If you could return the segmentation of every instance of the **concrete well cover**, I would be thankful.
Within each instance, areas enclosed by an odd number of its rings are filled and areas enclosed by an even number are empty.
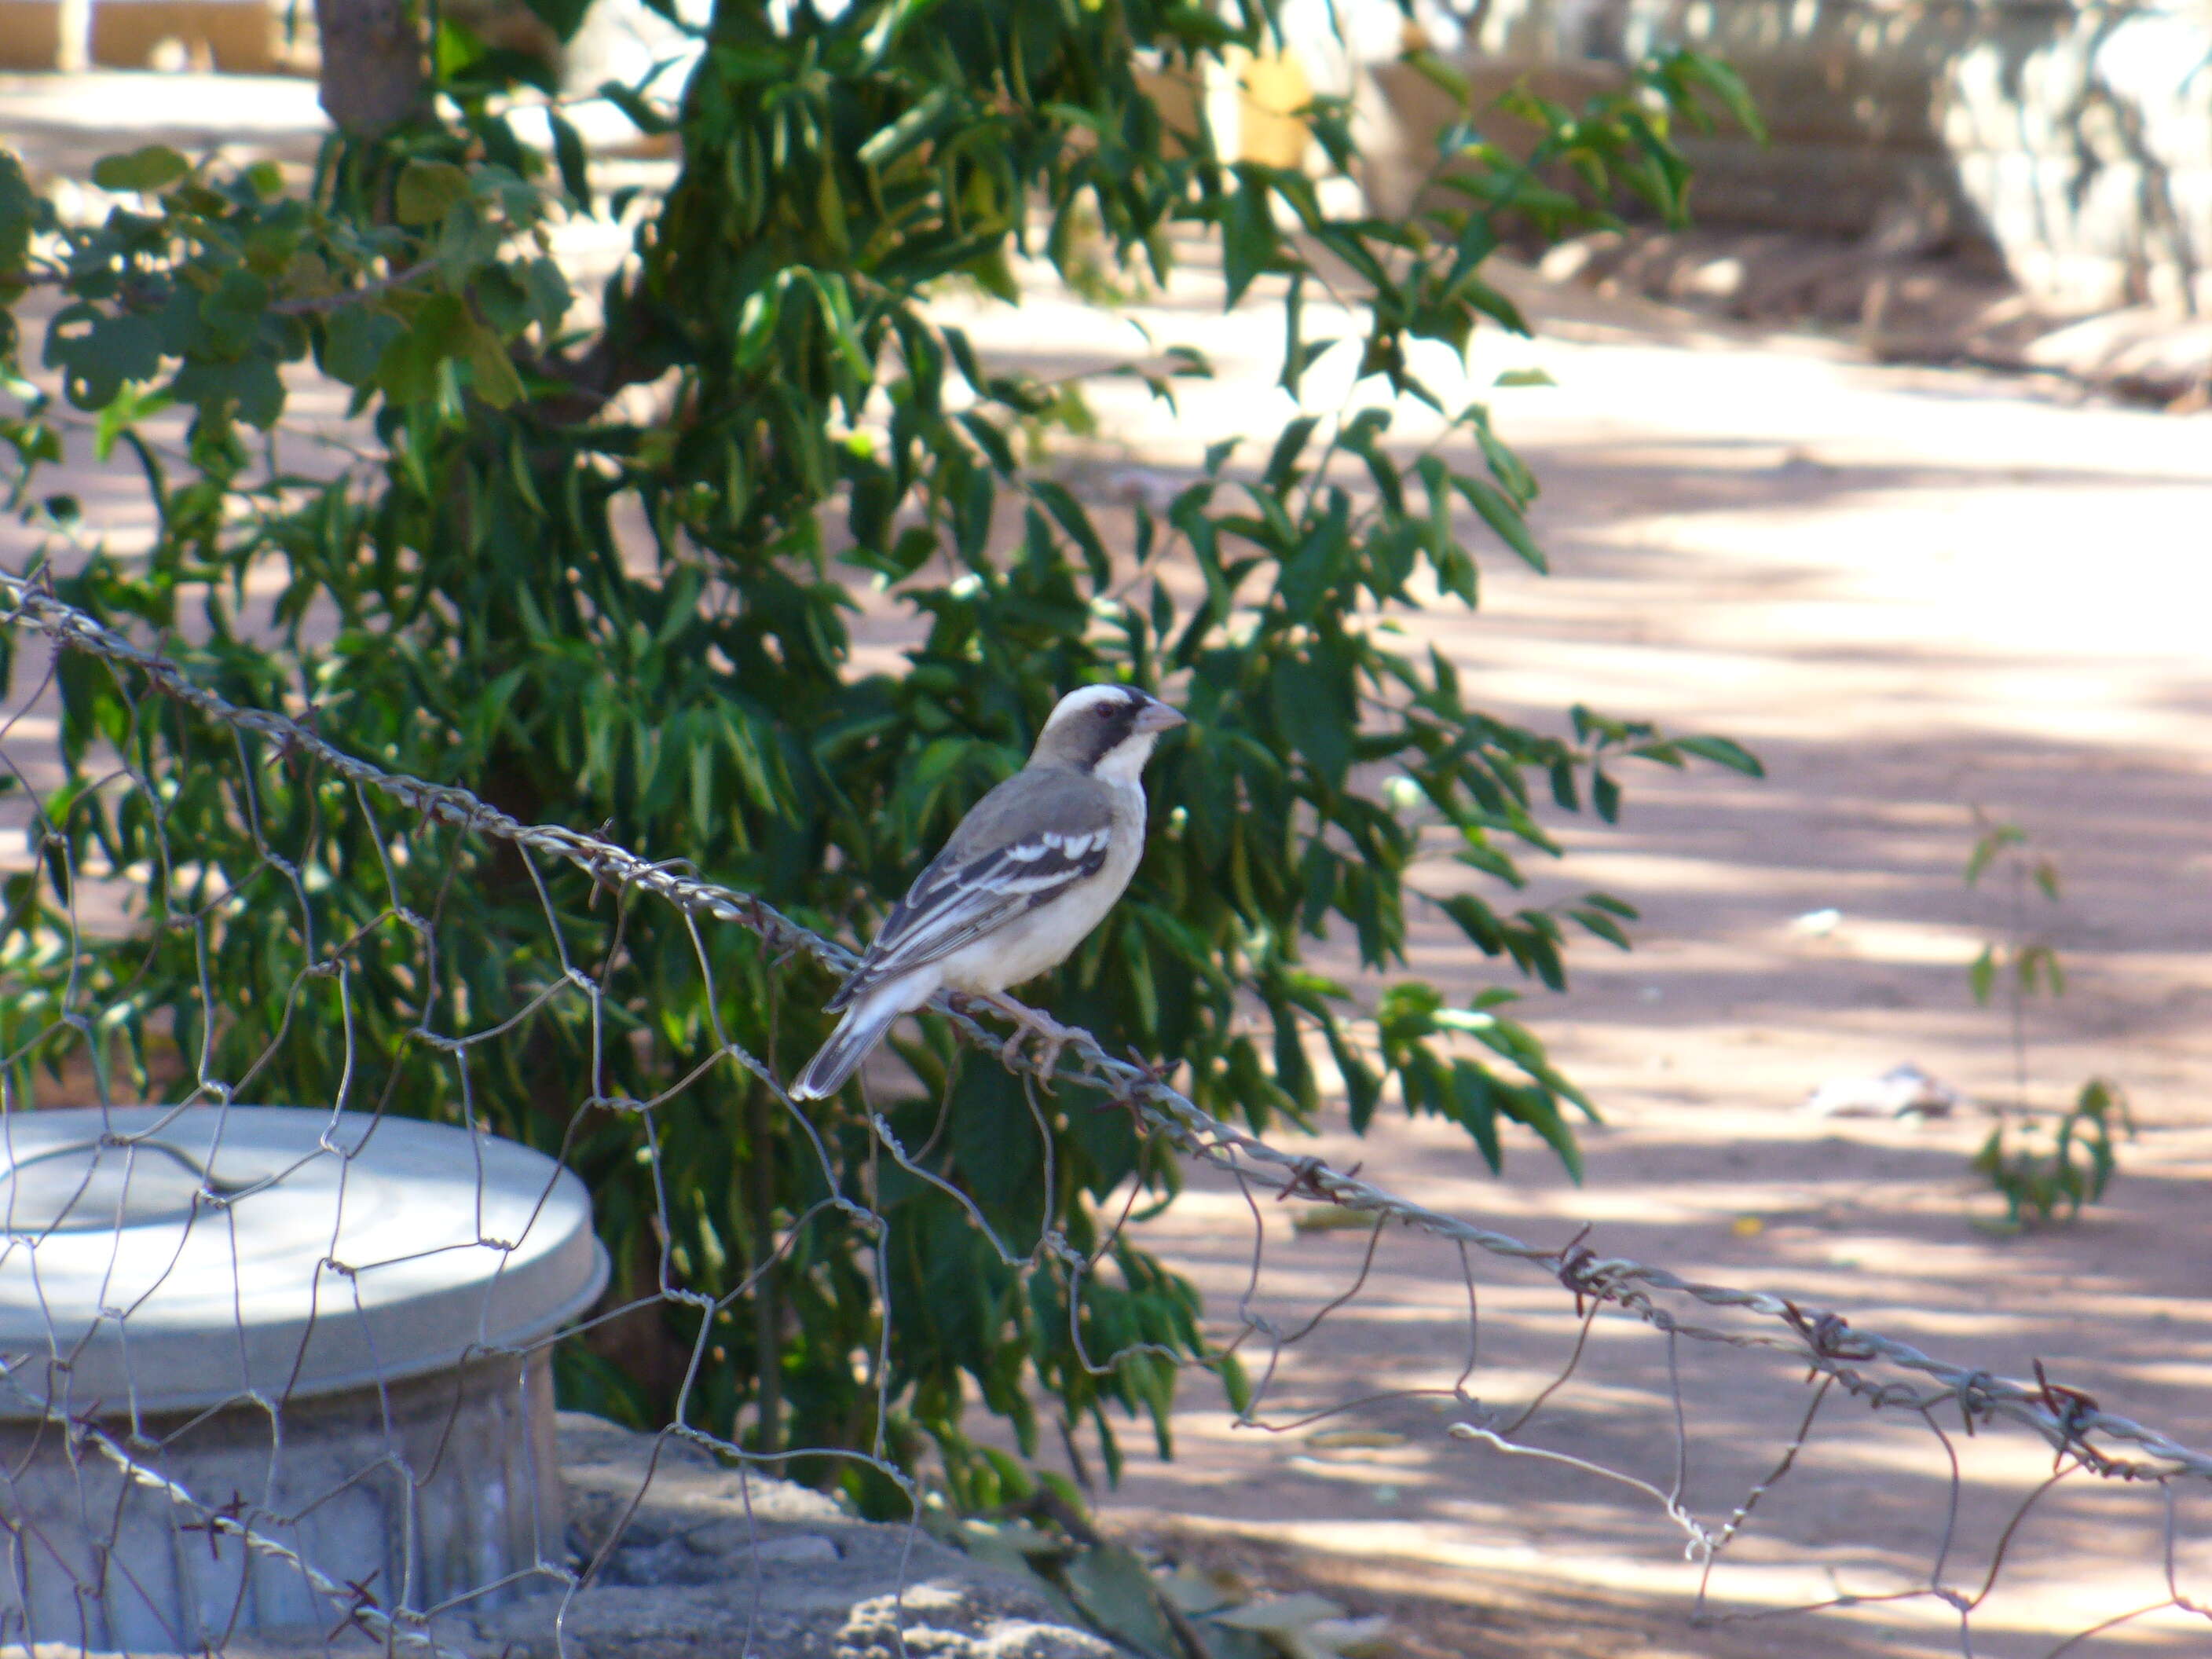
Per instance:
[[[595,1301],[607,1274],[582,1182],[552,1160],[518,1144],[441,1124],[307,1109],[238,1106],[14,1111],[0,1115],[0,1419],[94,1410],[103,1415],[190,1411],[254,1393],[270,1400],[336,1392],[447,1366],[475,1349],[518,1346],[549,1334]]]

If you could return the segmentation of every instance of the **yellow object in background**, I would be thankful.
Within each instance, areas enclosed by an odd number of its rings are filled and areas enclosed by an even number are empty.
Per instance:
[[[1314,90],[1304,68],[1293,55],[1272,51],[1260,55],[1237,54],[1232,64],[1237,84],[1236,159],[1288,169],[1302,169],[1311,139],[1310,125],[1301,112],[1310,104]]]

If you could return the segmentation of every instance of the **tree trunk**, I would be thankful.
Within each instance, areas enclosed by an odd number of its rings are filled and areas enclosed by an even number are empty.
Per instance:
[[[320,39],[319,103],[337,126],[351,137],[374,139],[422,112],[427,96],[423,42],[412,0],[315,0],[315,12]]]

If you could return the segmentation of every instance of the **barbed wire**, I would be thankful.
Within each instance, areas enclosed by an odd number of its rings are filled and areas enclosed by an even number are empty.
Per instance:
[[[2055,1654],[2147,1613],[2168,1609],[2212,1619],[2179,1583],[2173,1482],[2212,1483],[2212,1456],[2047,1376],[2040,1361],[2032,1382],[1954,1362],[1790,1297],[1710,1283],[1589,1246],[1587,1229],[1562,1247],[1541,1247],[1403,1198],[1321,1158],[1287,1152],[1200,1109],[1152,1066],[1114,1054],[1079,1030],[1048,1056],[1010,1048],[959,996],[941,996],[931,1006],[955,1033],[1032,1083],[1089,1088],[1241,1193],[1255,1221],[1250,1272],[1226,1351],[1256,1343],[1268,1357],[1238,1423],[1287,1431],[1383,1399],[1428,1395],[1453,1409],[1452,1437],[1510,1456],[1542,1458],[1629,1486],[1658,1505],[1701,1567],[1696,1606],[1704,1612],[1716,1565],[1803,1450],[1825,1402],[1839,1394],[1923,1424],[1949,1460],[1951,1510],[1924,1584],[1891,1592],[1838,1595],[1805,1607],[1932,1597],[1966,1620],[1995,1590],[2016,1532],[2048,1490],[2078,1477],[2158,1486],[2163,1496],[2166,1597],[2066,1637]],[[645,895],[685,916],[702,973],[712,978],[700,922],[737,923],[781,957],[803,951],[834,970],[849,967],[854,953],[761,900],[567,826],[526,823],[465,789],[387,770],[336,747],[307,719],[239,705],[195,681],[183,667],[58,599],[40,576],[0,574],[0,624],[37,632],[60,651],[88,655],[237,734],[250,783],[247,736],[345,781],[373,823],[372,795],[398,805],[427,825],[507,844],[523,854],[554,939],[561,971],[530,1005],[464,1035],[432,1032],[427,1008],[417,1035],[458,1057],[526,1018],[543,1000],[569,989],[590,1000],[596,1033],[602,987],[593,972],[570,961],[558,917],[531,855],[564,860],[619,897]],[[1283,1355],[1362,1292],[1385,1231],[1395,1227],[1449,1246],[1468,1286],[1469,1341],[1466,1365],[1449,1388],[1390,1390],[1274,1423],[1263,1415]],[[1723,1520],[1700,1522],[1684,1503],[1689,1434],[1677,1352],[1683,1341],[1777,1356],[1817,1385],[1795,1433],[1769,1470]],[[1668,1486],[1518,1437],[1576,1375],[1601,1312],[1642,1322],[1666,1337],[1675,1469]],[[66,1413],[47,1401],[47,1415],[131,1480],[160,1490],[199,1528],[289,1565],[348,1620],[388,1644],[434,1645],[428,1622],[467,1595],[425,1608],[322,1572],[273,1534],[296,1516],[254,1516],[189,1492],[97,1425],[88,1408]],[[1467,1389],[1476,1366],[1476,1279],[1473,1252],[1538,1270],[1573,1298],[1577,1333],[1557,1375],[1519,1410],[1492,1408]],[[1960,1525],[1960,1461],[1937,1412],[1954,1410],[1966,1433],[2000,1422],[2034,1433],[2053,1453],[2052,1474],[2021,1504],[1996,1540],[1984,1583],[1972,1594],[1946,1580]],[[1279,1321],[1259,1310],[1265,1227],[1256,1194],[1321,1206],[1368,1227],[1369,1243],[1355,1280],[1304,1320]],[[873,1237],[880,1288],[890,1222],[864,1205],[835,1195],[781,1230],[775,1249],[736,1287],[714,1297],[675,1282],[664,1261],[653,1294],[594,1315],[597,1326],[662,1300],[688,1303],[703,1314],[692,1374],[703,1364],[713,1319],[752,1291],[820,1210],[836,1209]],[[957,1201],[1006,1263],[1057,1262],[1079,1279],[1104,1253],[1078,1250],[1048,1218],[1034,1247],[1021,1250],[1000,1237],[970,1197],[925,1164],[877,1114],[870,1127],[891,1162]],[[879,1444],[889,1402],[879,1392],[875,1452],[753,1450],[678,1422],[670,1432],[750,1467],[816,1454],[857,1458],[918,1495]],[[801,1128],[837,1194],[830,1152],[766,1060],[731,1039],[715,1015],[714,1052],[761,1080]],[[309,927],[294,999],[313,978],[343,975],[349,941],[316,949]],[[543,1556],[531,1570],[574,1596],[597,1570]],[[405,908],[387,862],[392,903],[369,927],[392,921],[428,942],[434,921]],[[203,1071],[194,1090],[226,1111],[251,1079],[210,1079]],[[1173,1354],[1140,1343],[1083,1360],[1103,1373],[1140,1353]],[[297,862],[268,845],[257,822],[253,836],[264,860],[298,888]],[[580,1108],[637,1109],[655,1104],[604,1097],[596,1072]],[[8,1387],[34,1404],[44,1397],[5,1370]],[[1716,1323],[1702,1310],[1747,1318],[1749,1325]],[[480,1351],[523,1356],[542,1342]],[[145,789],[125,757],[115,775]],[[655,1148],[656,1194],[667,1204]]]

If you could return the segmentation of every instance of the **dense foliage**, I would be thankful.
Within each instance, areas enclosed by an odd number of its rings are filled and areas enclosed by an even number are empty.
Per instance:
[[[680,135],[681,170],[662,201],[599,198],[576,133],[556,114],[548,156],[519,141],[508,94],[526,69],[449,21],[429,54],[437,96],[389,131],[333,137],[308,185],[149,149],[106,161],[95,177],[122,199],[99,223],[64,223],[0,157],[0,279],[60,303],[11,383],[18,508],[54,532],[56,587],[72,602],[154,635],[239,702],[313,709],[321,733],[384,766],[465,786],[520,818],[598,828],[848,935],[862,933],[977,795],[1014,767],[1058,693],[1103,677],[1164,689],[1191,718],[1152,768],[1153,843],[1127,902],[1035,1000],[1178,1073],[1194,1099],[1259,1126],[1316,1120],[1331,1060],[1356,1128],[1387,1098],[1462,1122],[1494,1168],[1519,1124],[1574,1163],[1577,1094],[1492,987],[1462,1004],[1403,972],[1415,854],[1444,846],[1480,879],[1434,902],[1480,951],[1555,987],[1571,930],[1625,945],[1619,899],[1515,908],[1521,857],[1554,854],[1531,793],[1613,816],[1620,758],[1753,765],[1738,749],[1577,712],[1565,737],[1484,715],[1447,662],[1393,644],[1394,608],[1477,600],[1475,538],[1541,566],[1522,517],[1537,486],[1474,406],[1418,453],[1392,441],[1393,401],[1435,401],[1408,349],[1521,321],[1482,270],[1498,247],[1591,224],[1624,188],[1674,214],[1685,183],[1668,126],[1734,83],[1693,58],[1662,58],[1583,111],[1519,97],[1447,135],[1419,217],[1396,223],[1327,212],[1309,176],[1216,156],[1204,132],[1170,133],[1149,91],[1267,38],[1269,6],[856,0],[837,10],[722,0],[679,100],[613,88],[641,127]],[[823,975],[770,964],[741,929],[704,930],[453,830],[386,822],[334,779],[216,732],[80,660],[63,665],[70,782],[46,801],[50,856],[8,884],[0,1037],[16,1101],[89,1062],[118,1090],[181,1087],[464,1117],[562,1152],[593,1184],[623,1297],[675,1283],[717,1304],[654,1303],[566,1362],[568,1395],[640,1421],[686,1420],[765,1446],[939,1446],[957,1496],[981,1502],[996,1479],[960,1436],[963,1402],[979,1396],[1033,1442],[1032,1378],[1117,1459],[1109,1407],[1164,1416],[1178,1358],[1209,1359],[1190,1288],[1107,1230],[1117,1188],[1172,1194],[1175,1168],[1073,1088],[1038,1099],[928,1023],[900,1052],[908,1081],[878,1101],[904,1142],[1020,1249],[1049,1223],[1119,1270],[1087,1278],[1072,1321],[1065,1264],[1007,1265],[948,1192],[873,1162],[858,1090],[802,1125],[738,1065],[708,1065],[725,1035],[787,1073],[824,1034]],[[1293,421],[1249,452],[1229,441],[1121,533],[1040,461],[1079,390],[983,357],[930,301],[957,283],[1018,305],[1027,258],[1107,304],[1197,238],[1219,252],[1227,302],[1280,312],[1286,389],[1332,346],[1361,354],[1362,402]],[[141,470],[161,525],[147,556],[64,556],[70,508],[35,483],[68,443]],[[291,473],[264,441],[311,374],[343,385],[375,441],[340,466]],[[545,239],[566,215],[634,218],[636,255],[585,306]],[[133,939],[76,939],[64,870],[105,867],[144,877]],[[862,597],[919,624],[897,673],[856,672],[851,620]],[[1364,338],[1308,338],[1304,308],[1324,278],[1353,298]],[[836,1189],[891,1218],[880,1297],[872,1232],[823,1200]],[[1135,367],[1164,398],[1205,360],[1180,349]],[[1347,111],[1325,99],[1311,112],[1322,150],[1348,166]],[[1381,979],[1333,980],[1307,957],[1336,937]],[[148,787],[118,796],[90,784],[119,747]],[[181,453],[148,436],[165,410],[189,417]],[[877,1353],[888,1362],[891,1421],[875,1420]]]

